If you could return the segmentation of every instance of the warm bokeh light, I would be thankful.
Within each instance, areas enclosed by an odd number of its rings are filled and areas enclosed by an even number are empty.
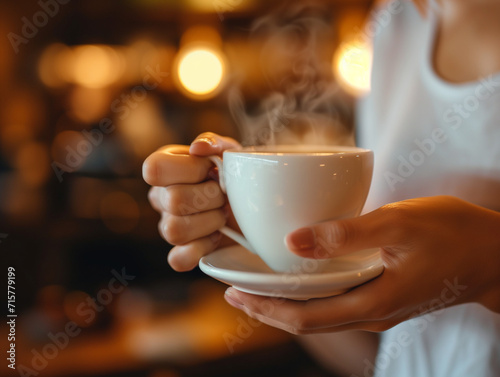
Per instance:
[[[41,56],[38,63],[38,74],[42,82],[47,86],[53,88],[63,87],[70,78],[69,63],[71,63],[72,53],[71,49],[67,46],[59,43],[55,43],[46,47]]]
[[[162,72],[170,72],[178,49],[173,45],[167,44],[163,42],[159,43],[143,37],[138,37],[130,41],[128,45],[121,50],[126,62],[126,69],[122,81],[124,83],[138,83],[151,76],[151,70],[157,69]],[[172,75],[162,76],[160,80],[154,83],[158,85],[158,89],[169,90],[173,88]]]
[[[73,81],[79,85],[90,88],[102,88],[110,85],[119,79],[124,72],[124,62],[121,56],[112,47],[101,45],[81,45],[73,48]]]
[[[336,52],[333,61],[333,67],[335,75],[340,85],[350,94],[357,96],[367,93],[370,89],[370,78],[372,58],[372,50],[370,45],[360,40],[353,40],[355,41],[342,43]]]
[[[212,49],[206,47],[190,48],[185,51],[181,51],[178,58],[177,73],[181,88],[185,90],[188,94],[194,98],[201,99],[208,98],[215,94],[220,87],[225,73],[225,66],[223,56],[218,52]]]
[[[105,89],[113,85],[123,86],[133,83],[141,82],[145,76],[149,77],[151,69],[157,67],[162,71],[170,70],[176,51],[173,46],[166,44],[156,44],[146,39],[136,39],[128,45],[85,45],[69,46],[59,43],[51,44],[44,49],[39,59],[37,67],[40,80],[49,88],[62,88],[69,84],[73,84],[86,89]],[[215,29],[213,34],[207,34],[205,29],[205,35],[210,35],[210,39],[203,39],[215,43],[219,37]],[[159,83],[159,87],[171,87],[171,80],[167,77]]]
[[[123,141],[128,147],[131,152],[141,160],[143,160],[154,150],[166,144],[177,143],[181,143],[182,139],[173,126],[169,124],[161,112],[161,103],[153,97],[149,96],[143,101],[137,104],[136,108],[131,108],[127,117],[119,118],[116,121],[117,127],[120,131],[121,137]],[[116,165],[111,168],[119,174],[123,161],[116,161]]]
[[[256,0],[218,0],[214,1],[198,0],[188,0],[183,3],[188,7],[199,12],[215,12],[218,16],[223,21],[226,15],[232,12],[240,12],[244,10],[248,10],[255,6]]]

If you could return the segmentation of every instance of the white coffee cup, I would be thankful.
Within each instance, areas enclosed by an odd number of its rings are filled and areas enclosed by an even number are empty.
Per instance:
[[[209,157],[218,166],[221,189],[226,193],[234,215],[243,235],[227,227],[222,227],[221,232],[259,256],[273,271],[293,273],[321,271],[322,262],[300,257],[288,250],[284,242],[285,236],[293,230],[327,220],[347,218],[359,215],[365,202],[371,182],[373,167],[373,151],[356,147],[299,145],[289,146],[277,146],[251,147],[224,151],[222,159],[216,156]]]

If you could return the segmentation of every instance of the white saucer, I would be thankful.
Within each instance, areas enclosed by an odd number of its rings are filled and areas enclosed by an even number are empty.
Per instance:
[[[257,255],[253,254],[240,245],[234,245],[216,251],[202,258],[199,263],[199,267],[204,273],[241,291],[253,294],[275,297],[283,297],[298,300],[304,300],[338,295],[381,274],[384,268],[378,248],[364,250],[337,258],[332,258],[322,272],[310,274],[277,273],[271,270]]]

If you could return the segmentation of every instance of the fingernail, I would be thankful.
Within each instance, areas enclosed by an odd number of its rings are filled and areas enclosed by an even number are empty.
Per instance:
[[[227,302],[232,306],[238,309],[241,309],[244,305],[244,303],[237,298],[233,288],[229,288],[225,291],[225,295],[224,297]]]
[[[214,138],[210,137],[201,137],[196,139],[195,139],[192,144],[200,143],[204,143],[209,145],[212,146],[216,143],[216,140]]]
[[[285,243],[291,248],[297,250],[310,250],[316,248],[316,237],[313,229],[309,228],[302,228],[289,234],[285,239]]]

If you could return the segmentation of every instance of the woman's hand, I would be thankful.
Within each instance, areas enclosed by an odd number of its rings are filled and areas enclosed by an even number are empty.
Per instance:
[[[210,178],[215,174],[212,163],[203,156],[216,155],[221,155],[224,150],[231,148],[238,148],[239,144],[235,140],[210,133],[203,133],[196,138],[191,146],[177,145],[166,146],[151,154],[145,161],[143,165],[143,176],[145,181],[153,186],[149,193],[149,199],[152,205],[161,215],[161,219],[159,223],[159,232],[166,241],[175,246],[169,253],[168,260],[173,269],[179,271],[185,271],[190,270],[197,266],[200,258],[214,250],[218,245],[233,243],[229,239],[221,241],[222,235],[218,230],[227,222],[230,227],[236,228],[236,223],[218,183]]]
[[[332,257],[367,248],[380,247],[385,269],[381,276],[342,295],[323,299],[314,299],[303,302],[250,295],[231,288],[226,291],[226,300],[232,305],[243,310],[250,316],[268,324],[296,334],[338,331],[357,329],[373,331],[382,331],[412,317],[453,305],[471,302],[477,302],[500,313],[500,214],[452,197],[441,196],[408,200],[387,205],[357,218],[326,222],[297,230],[288,235],[286,241],[289,249],[300,256],[309,257],[321,256]]]

